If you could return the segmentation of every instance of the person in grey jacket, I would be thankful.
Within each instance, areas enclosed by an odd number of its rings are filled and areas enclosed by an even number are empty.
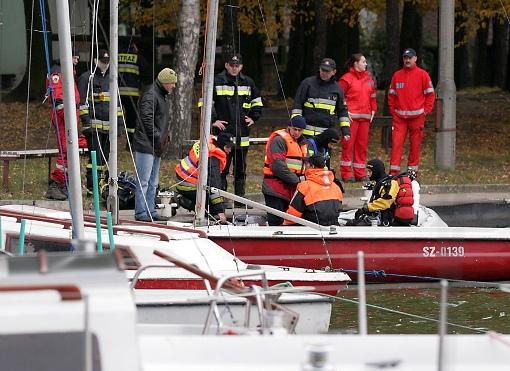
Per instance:
[[[167,220],[157,214],[155,208],[155,201],[156,191],[159,181],[159,172],[161,157],[165,152],[168,146],[169,116],[169,107],[168,94],[176,87],[177,79],[176,72],[169,68],[165,68],[159,72],[157,78],[148,90],[142,96],[138,104],[139,116],[135,132],[133,145],[135,154],[135,164],[138,174],[138,180],[135,195],[135,219],[141,221],[149,221]]]

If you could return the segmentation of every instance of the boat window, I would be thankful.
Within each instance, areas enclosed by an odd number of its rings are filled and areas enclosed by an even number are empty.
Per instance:
[[[129,247],[125,246],[116,246],[116,251],[118,255],[119,253],[124,264],[124,269],[127,270],[138,270],[141,266],[141,265],[136,256]]]

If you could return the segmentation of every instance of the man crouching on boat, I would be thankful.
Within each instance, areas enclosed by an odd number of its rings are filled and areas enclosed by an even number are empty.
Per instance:
[[[304,175],[304,169],[303,158],[307,157],[308,145],[306,140],[302,135],[303,131],[306,127],[306,120],[301,116],[295,116],[289,121],[289,126],[285,129],[278,130],[272,133],[266,145],[266,154],[263,171],[264,173],[262,189],[266,205],[275,209],[286,212],[297,185],[300,181],[300,176]],[[275,226],[282,225],[285,219],[268,213],[267,218],[269,226]]]
[[[179,204],[190,211],[195,209],[199,162],[200,158],[200,142],[196,141],[190,150],[188,155],[177,164],[175,169],[178,184],[176,187],[177,192],[176,199]],[[226,165],[227,155],[232,149],[235,146],[232,141],[232,134],[225,132],[221,132],[215,140],[212,136],[209,139],[208,149],[209,153],[208,173],[207,186],[221,189],[221,173]],[[223,198],[219,194],[208,191],[206,197],[206,201],[208,208],[210,214],[221,223],[226,223],[226,219]]]
[[[343,194],[339,187],[334,181],[334,174],[326,166],[326,157],[321,154],[317,154],[308,158],[305,162],[305,181],[301,182],[297,185],[297,189],[290,203],[287,213],[324,226],[338,225],[338,220],[342,207]],[[296,223],[286,220],[283,224],[287,225]]]
[[[376,182],[369,201],[361,208],[356,211],[354,220],[348,222],[347,225],[370,225],[372,220],[378,220],[378,224],[387,225],[393,224],[393,214],[395,202],[399,188],[398,182],[386,173],[384,163],[378,159],[373,159],[367,162],[366,168],[369,179]]]

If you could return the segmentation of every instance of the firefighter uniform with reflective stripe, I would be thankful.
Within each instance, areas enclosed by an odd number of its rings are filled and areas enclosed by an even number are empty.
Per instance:
[[[234,190],[236,195],[244,196],[245,192],[245,185],[247,158],[249,143],[250,129],[245,120],[246,116],[256,121],[261,117],[263,104],[260,93],[253,80],[249,77],[241,72],[236,76],[230,75],[226,69],[215,76],[213,93],[214,109],[212,115],[212,122],[219,120],[227,122],[225,131],[232,134],[236,141],[236,149],[231,152],[227,157],[227,163],[222,173],[222,189],[227,190],[227,176],[229,172],[231,164],[233,160]],[[214,134],[218,134],[218,131],[213,131]]]
[[[65,181],[67,170],[67,145],[65,131],[64,98],[62,73],[60,66],[54,65],[51,69],[49,78],[47,76],[47,89],[49,93],[48,102],[51,108],[50,115],[52,124],[55,129],[57,136],[58,147],[59,153],[57,157],[55,170],[54,168],[50,175],[50,180],[58,183],[61,187],[65,187]],[[74,84],[76,113],[77,123],[79,119],[79,109],[80,95],[76,84]],[[80,140],[79,144],[83,146],[84,142]]]
[[[103,72],[97,67],[95,73],[92,77],[90,71],[83,73],[78,80],[78,87],[80,95],[80,118],[82,125],[82,131],[87,140],[89,153],[89,161],[87,165],[87,188],[90,192],[93,189],[91,151],[96,151],[98,174],[98,179],[107,179],[107,167],[103,155],[108,161],[109,152],[110,148],[109,135],[110,124],[109,119],[109,105],[110,101],[109,80],[109,69]],[[122,113],[121,108],[118,104],[117,114],[118,122],[122,125]]]
[[[372,117],[372,113],[377,111],[375,84],[368,71],[358,71],[352,66],[349,71],[341,77],[338,81],[343,91],[349,114],[351,121],[350,125],[351,137],[348,141],[342,140],[342,150],[340,166],[340,172],[343,179],[353,179],[359,180],[366,177],[365,163],[367,159],[367,155],[369,136],[370,121]]]
[[[200,158],[200,142],[196,141],[190,150],[188,155],[177,164],[175,168],[177,181],[178,183],[176,187],[177,191],[189,200],[195,205],[196,199],[196,195],[198,176],[198,170]],[[211,137],[208,146],[209,155],[208,174],[207,185],[211,187],[220,188],[221,184],[220,172],[225,168],[226,162],[226,153],[214,144]],[[210,209],[209,211],[211,215],[216,215],[224,212],[223,198],[219,194],[208,191],[206,198]]]
[[[119,46],[118,63],[118,67],[119,77],[118,81],[119,85],[119,93],[124,111],[127,131],[130,142],[132,141],[134,132],[136,127],[137,117],[137,106],[140,95],[140,69],[142,65],[143,59],[137,52],[136,47],[132,44],[123,47]]]
[[[289,203],[299,181],[299,177],[304,174],[304,169],[303,158],[308,156],[308,145],[306,140],[302,135],[296,142],[285,128],[272,133],[266,145],[266,156],[264,162],[262,192],[264,194],[266,205],[285,212],[288,208]],[[282,218],[268,214],[268,221],[269,225],[280,225],[284,222]]]
[[[408,168],[417,171],[420,160],[420,150],[423,137],[423,133],[426,116],[433,110],[435,100],[434,89],[429,74],[424,70],[415,65],[410,68],[405,67],[395,72],[392,78],[388,94],[388,104],[390,113],[393,117],[392,128],[392,147],[390,165],[390,174],[395,175],[400,173],[400,166],[405,139],[409,130],[409,136],[410,148],[408,160]]]
[[[344,136],[350,135],[349,120],[346,108],[344,104],[344,96],[342,90],[333,78],[328,81],[323,81],[318,74],[307,78],[302,81],[296,93],[291,117],[302,115],[308,124],[302,134],[306,136],[314,136],[319,134],[327,128],[340,126],[341,131]]]
[[[299,183],[292,199],[287,213],[321,225],[338,225],[338,218],[342,208],[343,195],[341,190],[334,182],[334,174],[326,168],[310,168],[305,171],[305,181]],[[287,220],[283,224],[295,224]]]

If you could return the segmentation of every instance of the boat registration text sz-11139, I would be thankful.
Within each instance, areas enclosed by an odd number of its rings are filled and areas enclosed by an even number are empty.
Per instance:
[[[423,256],[426,257],[461,257],[465,255],[465,251],[463,246],[443,246],[439,247],[433,246],[423,246]]]

